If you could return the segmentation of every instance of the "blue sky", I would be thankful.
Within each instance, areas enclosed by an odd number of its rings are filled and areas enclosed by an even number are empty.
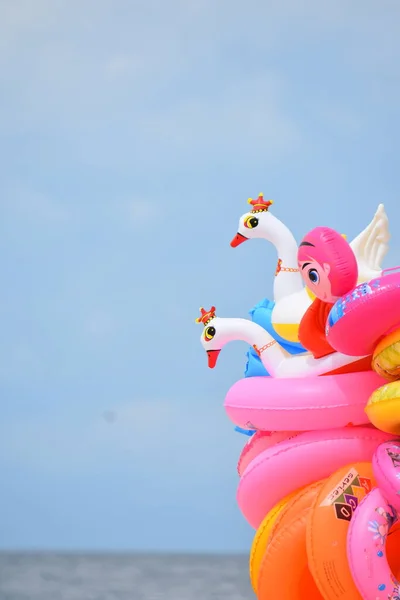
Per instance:
[[[0,268],[2,273],[0,359],[0,474],[1,478],[0,547],[29,548],[247,551],[253,535],[236,506],[236,462],[245,438],[235,432],[223,409],[224,393],[244,372],[246,346],[234,343],[225,349],[214,372],[207,369],[195,320],[200,305],[216,304],[219,316],[245,317],[254,304],[271,293],[277,254],[266,242],[258,239],[233,250],[229,245],[248,198],[262,192],[275,200],[274,213],[291,227],[297,239],[315,225],[329,225],[353,237],[370,221],[379,202],[385,202],[393,236],[386,265],[398,264],[400,247],[396,224],[399,220],[400,48],[398,29],[400,6],[397,2],[295,0],[231,2],[221,1],[24,0],[0,1]]]

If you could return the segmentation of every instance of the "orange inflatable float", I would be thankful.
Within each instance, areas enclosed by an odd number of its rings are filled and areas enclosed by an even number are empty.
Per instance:
[[[273,524],[260,568],[257,583],[257,595],[259,600],[289,600],[299,600],[305,598],[309,600],[318,600],[322,598],[309,570],[307,564],[306,533],[307,518],[313,504],[324,482],[320,481],[308,486],[296,493],[294,497],[286,503],[285,507],[280,511]]]
[[[276,505],[265,518],[254,539],[250,559],[250,575],[253,588],[259,600],[309,600],[360,600],[361,596],[355,585],[350,569],[347,554],[347,540],[350,521],[360,502],[376,485],[371,462],[361,462],[345,466],[326,479],[310,485],[288,496]],[[393,526],[387,541],[388,562],[396,578],[400,575],[400,555],[398,551],[400,540],[400,521]]]
[[[347,535],[349,524],[353,513],[362,499],[372,488],[375,484],[371,462],[362,462],[341,468],[328,478],[320,489],[308,519],[307,528],[307,551],[310,570],[324,600],[360,600],[360,595],[353,581],[347,557]]]
[[[265,552],[272,532],[275,528],[275,524],[277,519],[288,503],[292,498],[296,496],[298,492],[295,492],[285,497],[282,501],[278,502],[274,507],[267,515],[258,529],[254,538],[250,554],[249,569],[251,583],[255,593],[257,593],[258,576],[263,557]]]

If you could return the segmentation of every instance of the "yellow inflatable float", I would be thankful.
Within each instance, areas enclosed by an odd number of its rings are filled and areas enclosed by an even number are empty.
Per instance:
[[[372,368],[382,377],[389,382],[375,391],[370,397],[365,410],[368,417],[372,424],[382,431],[396,435],[400,435],[400,329],[396,329],[381,340],[377,345],[374,351],[372,359]]]
[[[377,345],[373,354],[372,364],[375,371],[384,378],[391,381],[395,381],[400,378],[400,329],[397,330],[388,335],[381,341]]]
[[[369,419],[373,425],[382,431],[396,435],[400,435],[400,381],[398,380],[381,387],[372,394],[368,402],[365,410]]]

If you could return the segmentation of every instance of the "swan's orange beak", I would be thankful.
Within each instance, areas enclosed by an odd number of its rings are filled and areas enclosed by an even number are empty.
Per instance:
[[[242,243],[248,240],[248,238],[239,233],[237,233],[230,243],[230,246],[234,248],[238,246]]]
[[[209,368],[213,368],[215,367],[221,350],[217,349],[218,350],[209,350],[207,351],[208,361],[208,366]]]

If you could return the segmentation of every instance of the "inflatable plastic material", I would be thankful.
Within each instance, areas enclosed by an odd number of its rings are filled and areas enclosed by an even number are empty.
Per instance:
[[[400,440],[384,443],[379,446],[375,452],[373,458],[373,469],[375,477],[379,487],[384,495],[386,500],[394,507],[394,509],[400,512]]]
[[[307,564],[306,543],[306,532],[302,517],[308,514],[323,483],[323,481],[313,484],[296,493],[286,504],[275,519],[265,548],[258,575],[255,573],[255,582],[258,598],[276,598],[279,589],[279,598],[286,598],[292,600],[304,598],[304,579],[308,580],[308,592],[312,593],[312,597],[320,597],[316,591],[316,587],[310,576]],[[296,556],[301,558],[288,569],[287,557],[290,552],[295,552]],[[276,582],[278,576],[280,580],[279,587],[274,587],[272,582],[275,578]],[[292,548],[295,544],[298,548]]]
[[[235,426],[235,431],[249,437],[253,436],[255,434],[256,430],[252,429],[244,429],[238,426]]]
[[[368,600],[397,600],[400,596],[400,583],[394,576],[389,566],[386,551],[386,541],[389,533],[398,518],[396,512],[387,502],[379,488],[374,488],[361,502],[350,523],[347,542],[348,556],[350,567],[354,581],[363,599]]]
[[[285,350],[291,354],[297,354],[305,352],[305,348],[298,342],[289,341],[280,335],[275,329],[272,323],[272,314],[276,303],[267,299],[264,299],[257,304],[248,312],[253,322],[264,328]]]
[[[322,430],[300,434],[293,439],[269,448],[256,457],[245,470],[239,482],[237,497],[238,504],[245,518],[254,529],[258,528],[264,517],[280,499],[294,491],[319,480],[329,477],[331,473],[350,462],[371,461],[373,453],[380,443],[394,439],[392,435],[378,431],[372,427],[354,427],[331,430]]]
[[[298,343],[288,341],[281,337],[275,330],[272,325],[272,313],[275,303],[265,298],[249,311],[252,321],[262,327],[290,354],[294,355],[305,352],[305,348]],[[247,353],[248,362],[247,362],[244,377],[264,376],[268,376],[269,374],[263,365],[259,356],[251,345]]]
[[[400,272],[393,272],[397,268],[385,270],[380,277],[369,282],[359,285],[350,293],[335,303],[329,315],[326,332],[328,341],[337,351],[356,356],[373,354],[375,348],[382,338],[394,330],[400,328],[400,313],[398,308],[400,304]]]
[[[251,461],[263,451],[283,441],[286,441],[293,438],[297,435],[297,432],[289,431],[272,432],[266,431],[257,431],[245,446],[240,456],[237,467],[238,474],[241,476]]]
[[[261,193],[257,199],[248,201],[252,206],[251,210],[240,218],[238,232],[231,242],[231,247],[236,247],[248,239],[263,238],[270,242],[277,248],[278,260],[274,281],[274,300],[273,317],[272,321],[274,329],[281,337],[292,342],[298,342],[297,331],[302,316],[310,304],[312,299],[304,287],[297,265],[297,242],[289,229],[269,211],[272,201],[264,199]]]
[[[259,600],[304,600],[323,600],[308,568],[306,546],[306,526],[309,509],[305,509],[294,517],[290,523],[276,534],[269,545],[262,566],[262,572],[260,571],[257,596]]]
[[[375,348],[372,360],[372,368],[381,376],[390,381],[394,381],[400,378],[400,330],[396,330],[383,338]]]
[[[265,200],[262,193],[256,200],[249,199],[252,208],[240,218],[237,233],[231,242],[231,247],[236,247],[246,240],[258,238],[265,239],[276,247],[278,260],[274,281],[274,299],[275,303],[272,314],[272,323],[275,331],[284,339],[294,342],[298,342],[298,328],[304,314],[314,298],[311,292],[305,287],[298,268],[297,257],[298,246],[294,236],[287,226],[270,212],[270,208],[272,204],[272,200]],[[350,244],[357,259],[359,278],[359,284],[381,275],[383,260],[388,250],[389,233],[388,220],[383,204],[380,204],[371,222]]]
[[[270,334],[258,325],[248,320],[231,318],[218,318],[215,313],[215,306],[208,311],[202,308],[196,322],[203,324],[204,328],[200,338],[202,344],[208,355],[208,367],[214,368],[221,350],[227,343],[237,340],[241,340],[251,344],[259,355],[266,370],[274,377],[305,377],[316,376],[329,373],[358,362],[365,357],[351,357],[339,353],[335,353],[320,359],[316,359],[308,354],[300,354],[296,356],[289,356]]]
[[[249,567],[250,578],[253,589],[257,594],[257,585],[260,566],[266,549],[267,547],[269,538],[275,526],[276,521],[291,499],[298,494],[297,490],[276,504],[266,516],[258,529],[254,538],[250,554]]]
[[[359,600],[360,596],[353,580],[347,558],[347,537],[350,521],[359,503],[371,490],[375,483],[370,461],[348,465],[341,468],[328,478],[320,489],[310,513],[307,525],[307,551],[309,568],[324,600]]]
[[[317,227],[308,233],[301,242],[298,251],[298,266],[304,280],[314,293],[316,298],[303,317],[299,329],[299,338],[304,347],[316,358],[321,358],[330,354],[335,351],[327,341],[325,332],[328,316],[334,302],[354,288],[357,282],[358,268],[355,256],[348,242],[338,233],[332,229],[325,227]]]
[[[316,227],[305,235],[299,246],[297,258],[299,269],[305,283],[317,298],[325,302],[332,304],[342,296],[348,293],[356,286],[358,278],[358,267],[356,258],[348,242],[336,231],[327,227]]]
[[[396,381],[385,385],[373,392],[366,406],[365,411],[371,423],[381,430],[396,435],[400,435],[400,381]]]
[[[228,417],[238,426],[270,431],[298,431],[335,428],[345,426],[349,424],[360,425],[368,423],[368,417],[365,411],[366,399],[381,386],[384,380],[371,370],[365,372],[326,376],[315,378],[308,377],[299,379],[253,378],[239,380],[231,387],[226,396],[224,406]]]
[[[312,304],[306,312],[299,326],[299,338],[304,346],[317,359],[331,354],[335,351],[327,340],[325,332],[327,320],[333,304],[328,304],[317,298]]]
[[[229,341],[240,340],[249,345],[245,377],[233,385],[225,398],[225,408],[237,431],[249,437],[236,464],[239,477],[237,500],[239,507],[249,524],[257,529],[250,557],[250,577],[258,600],[344,600],[349,599],[400,600],[398,579],[400,575],[400,524],[393,524],[400,497],[398,486],[399,441],[393,435],[400,432],[400,315],[396,309],[400,295],[399,268],[382,271],[382,261],[388,249],[388,221],[382,204],[367,228],[348,245],[344,236],[328,228],[316,228],[307,234],[298,248],[294,237],[285,225],[270,213],[271,203],[261,195],[256,199],[249,199],[252,208],[240,221],[238,233],[230,245],[235,246],[252,237],[263,237],[275,245],[278,252],[273,301],[263,300],[250,311],[251,320],[217,318],[214,306],[208,312],[202,308],[197,322],[203,325],[201,343],[207,355],[209,368],[215,368],[221,350]],[[371,486],[379,484],[380,504],[376,506]],[[365,537],[368,526],[374,541]],[[386,519],[386,526],[373,512]]]

